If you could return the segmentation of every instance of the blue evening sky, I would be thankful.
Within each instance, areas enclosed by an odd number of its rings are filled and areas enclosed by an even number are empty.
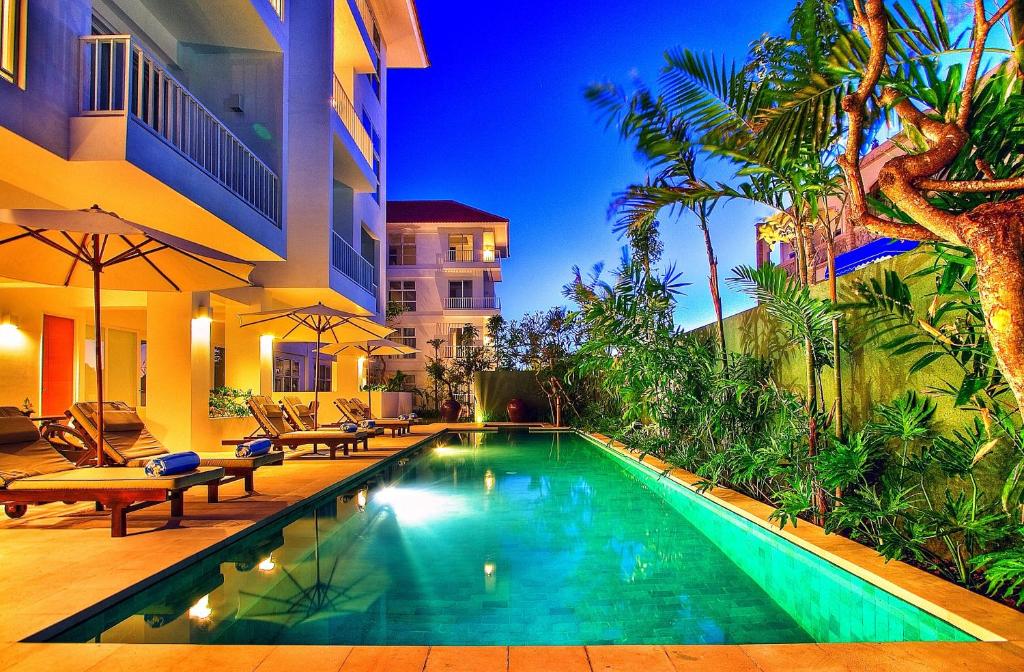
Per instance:
[[[603,125],[581,94],[588,83],[610,79],[627,85],[635,75],[651,83],[657,78],[664,50],[677,45],[743,59],[748,44],[764,32],[785,31],[791,0],[716,2],[649,0],[546,3],[463,0],[418,0],[419,13],[432,66],[426,70],[397,70],[389,72],[389,197],[393,199],[454,199],[510,218],[511,258],[505,261],[500,293],[506,318],[566,303],[560,292],[576,263],[585,269],[602,260],[614,268],[623,242],[613,235],[607,213],[611,197],[631,182],[642,181],[646,173],[629,146]],[[690,328],[713,320],[702,239],[692,220],[664,218],[665,262],[675,262],[690,284],[678,312],[679,323]],[[763,211],[742,203],[730,203],[717,209],[711,222],[723,279],[735,265],[754,261],[754,223]],[[723,287],[726,315],[744,309],[750,302]]]

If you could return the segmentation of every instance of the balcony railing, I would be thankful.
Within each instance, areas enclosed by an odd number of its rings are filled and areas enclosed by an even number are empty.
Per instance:
[[[379,50],[375,40],[379,34],[379,30],[377,27],[376,18],[373,12],[370,8],[366,0],[354,0],[371,41],[375,50]]]
[[[112,36],[89,36],[81,38],[82,45],[80,110],[82,115],[126,115],[137,121],[242,200],[280,227],[280,186],[278,176],[155,59],[128,35]]]
[[[465,357],[474,352],[483,351],[489,351],[493,349],[489,346],[481,345],[467,345],[455,346],[447,345],[442,350],[443,357],[449,359],[459,357]]]
[[[364,289],[376,297],[378,288],[377,275],[373,264],[367,260],[336,232],[332,232],[333,239],[332,244],[332,263],[333,267],[351,279]]]
[[[501,308],[497,297],[450,297],[445,299],[445,308],[452,310],[489,310]]]
[[[450,249],[438,256],[438,263],[441,265],[453,265],[475,263],[496,263],[499,257],[496,251],[492,249],[476,250],[454,249]]]
[[[339,78],[335,75],[333,79],[333,94],[331,100],[331,104],[345,126],[349,131],[368,164],[373,165],[374,150],[370,136],[360,122],[353,105]]]

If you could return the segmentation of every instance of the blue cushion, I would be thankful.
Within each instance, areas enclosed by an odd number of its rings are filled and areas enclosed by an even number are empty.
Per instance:
[[[190,451],[174,453],[155,458],[146,463],[145,468],[146,476],[161,477],[191,472],[200,466],[200,459],[197,453]]]
[[[349,422],[341,425],[341,430],[344,432],[355,432],[358,430],[358,426],[354,423]]]
[[[241,444],[237,446],[235,451],[236,457],[243,458],[257,457],[265,454],[270,451],[272,444],[271,440],[266,438],[262,438],[249,441]]]

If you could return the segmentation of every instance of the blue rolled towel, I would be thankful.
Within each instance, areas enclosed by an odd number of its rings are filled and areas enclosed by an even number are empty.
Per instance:
[[[369,429],[376,427],[375,421],[371,419],[363,419],[358,424],[360,428]]]
[[[271,440],[266,438],[262,438],[249,441],[241,444],[236,447],[235,453],[236,457],[245,458],[257,457],[266,454],[270,451],[272,444]]]
[[[174,453],[151,459],[144,467],[146,475],[152,477],[159,477],[175,475],[190,472],[199,467],[200,459],[197,453],[190,451]]]
[[[354,423],[349,422],[341,425],[341,430],[344,432],[357,432],[358,426]]]
[[[408,419],[413,420],[417,419],[418,415],[414,412],[410,412],[408,415]]]

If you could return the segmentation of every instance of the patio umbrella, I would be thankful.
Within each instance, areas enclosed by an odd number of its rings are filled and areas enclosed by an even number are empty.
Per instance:
[[[359,339],[376,339],[385,337],[393,332],[393,328],[375,322],[367,317],[328,307],[321,303],[312,306],[257,312],[240,316],[243,327],[262,325],[273,335],[281,340],[296,342],[316,342],[314,380],[314,426],[318,428],[319,361],[321,348],[324,343],[335,344],[349,342]]]
[[[103,443],[103,374],[101,310],[101,288],[144,291],[208,291],[249,285],[248,277],[253,265],[214,250],[123,219],[94,205],[86,210],[0,209],[0,275],[13,279],[44,284],[93,288],[95,342],[95,363],[98,404],[97,419],[97,446]],[[103,465],[103,451],[97,451],[97,465]]]
[[[346,343],[331,344],[323,347],[320,351],[330,355],[358,353],[371,357],[377,355],[384,356],[413,354],[420,351],[416,349],[387,339],[371,339],[373,340],[358,341]],[[372,414],[372,395],[368,388],[368,406]]]

